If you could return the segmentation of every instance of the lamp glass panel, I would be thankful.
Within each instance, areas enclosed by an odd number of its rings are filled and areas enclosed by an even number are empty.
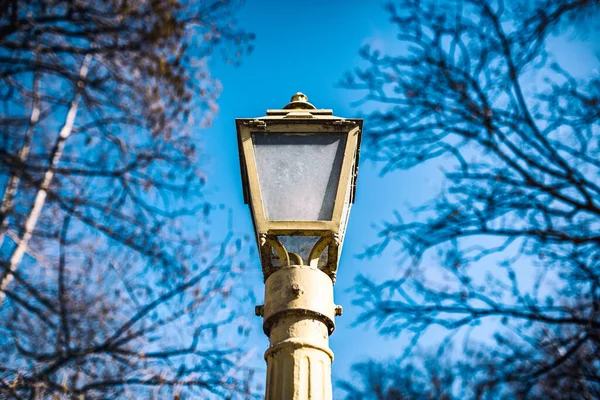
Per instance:
[[[252,133],[259,184],[266,219],[273,221],[298,220],[331,220],[339,182],[346,138],[344,134],[325,134],[319,133],[307,134]]]

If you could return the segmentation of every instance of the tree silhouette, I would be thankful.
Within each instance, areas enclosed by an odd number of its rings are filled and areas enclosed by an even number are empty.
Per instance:
[[[207,68],[207,58],[218,49],[230,64],[251,48],[252,35],[238,28],[232,13],[236,1],[161,1],[123,2],[108,0],[81,2],[60,1],[2,1],[0,7],[0,182],[3,186],[0,214],[0,398],[129,398],[197,396],[247,396],[250,371],[243,369],[243,356],[229,332],[238,325],[242,338],[248,329],[234,312],[242,293],[232,289],[232,279],[244,266],[238,255],[244,241],[225,231],[222,238],[211,238],[205,228],[214,207],[204,196],[204,180],[196,130],[211,123],[220,87]]]
[[[448,367],[439,365],[431,357],[421,357],[426,360],[424,365],[417,363],[410,363],[404,364],[393,360],[385,362],[367,361],[353,365],[352,373],[357,376],[358,380],[339,382],[338,386],[346,392],[346,398],[350,400],[385,400],[432,399],[448,400],[456,398],[452,393],[452,385],[457,381],[455,373]]]
[[[382,164],[382,173],[426,164],[443,168],[443,185],[437,196],[413,210],[411,219],[399,214],[381,227],[379,242],[367,249],[365,256],[375,256],[391,246],[401,249],[402,277],[379,284],[361,276],[357,278],[357,304],[365,307],[360,322],[374,321],[383,335],[410,335],[408,352],[434,325],[447,333],[439,348],[465,337],[462,355],[479,368],[458,370],[463,385],[471,385],[475,398],[544,398],[550,395],[561,398],[598,398],[600,385],[600,76],[597,72],[581,79],[574,76],[555,61],[548,49],[548,38],[555,34],[597,34],[598,1],[487,2],[474,0],[438,3],[431,1],[405,1],[387,6],[400,41],[398,54],[384,54],[367,46],[361,50],[366,66],[346,75],[342,83],[345,88],[366,91],[363,101],[380,105],[368,115],[366,145],[369,158]],[[493,340],[477,343],[467,340],[480,325],[495,329]]]

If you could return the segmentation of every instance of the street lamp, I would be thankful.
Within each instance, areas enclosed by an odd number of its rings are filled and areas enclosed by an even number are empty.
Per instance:
[[[259,249],[265,285],[265,305],[256,307],[256,314],[264,317],[263,330],[270,340],[270,346],[265,355],[267,366],[266,399],[331,399],[331,364],[334,355],[328,345],[328,338],[335,328],[334,317],[341,314],[341,308],[333,303],[333,289],[350,207],[354,201],[362,120],[341,118],[332,115],[332,110],[316,109],[303,93],[297,93],[282,110],[267,110],[267,115],[259,118],[236,119],[242,178],[245,202],[249,204]]]

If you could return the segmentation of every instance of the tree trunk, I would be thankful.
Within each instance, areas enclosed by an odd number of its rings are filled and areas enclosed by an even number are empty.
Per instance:
[[[18,162],[24,163],[28,156],[34,131],[39,119],[40,111],[39,74],[35,72],[32,90],[33,94],[32,109],[29,124],[25,135],[23,144],[18,154]],[[12,207],[12,201],[15,196],[20,179],[20,168],[18,165],[11,173],[0,206],[0,249],[2,246],[5,234],[8,227],[8,215]]]
[[[27,248],[33,232],[37,223],[46,199],[48,190],[55,173],[55,170],[61,158],[65,143],[71,133],[77,113],[80,96],[92,57],[90,55],[86,55],[79,72],[79,80],[77,83],[74,96],[72,100],[64,123],[51,153],[50,163],[38,190],[33,205],[25,222],[21,237],[12,253],[8,264],[0,279],[0,305],[2,305],[5,295],[4,293],[10,283],[17,268],[20,263]]]

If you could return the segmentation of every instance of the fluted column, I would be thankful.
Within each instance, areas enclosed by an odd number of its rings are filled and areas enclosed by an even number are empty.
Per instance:
[[[281,268],[270,276],[265,283],[264,329],[270,340],[270,347],[265,353],[267,369],[266,400],[332,400],[331,369],[334,354],[329,347],[329,335],[333,332],[336,307],[333,302],[333,284],[329,276],[315,268],[297,265]]]
[[[331,364],[333,360],[333,354],[328,345],[328,335],[326,326],[320,321],[311,318],[289,315],[272,328],[270,338],[270,347],[265,354],[267,365],[267,385],[266,400],[292,399],[296,400],[313,399],[322,399],[327,400],[332,398],[331,375]]]

